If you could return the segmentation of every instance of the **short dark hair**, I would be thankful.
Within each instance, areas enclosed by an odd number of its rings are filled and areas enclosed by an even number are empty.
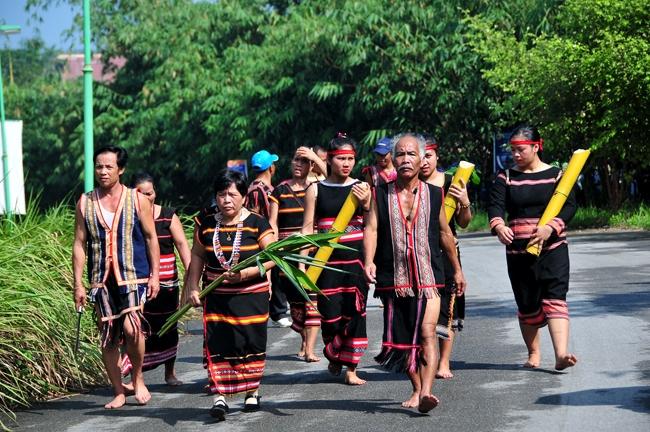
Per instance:
[[[96,162],[97,157],[101,154],[109,152],[116,154],[117,160],[117,164],[119,168],[125,168],[128,160],[128,155],[127,151],[123,147],[115,146],[103,146],[96,150],[95,151],[93,157],[93,163],[97,163]]]
[[[131,187],[136,189],[137,185],[138,185],[142,183],[149,182],[155,187],[155,183],[153,177],[149,173],[142,171],[140,171],[136,173],[131,177]]]
[[[248,189],[245,178],[244,174],[238,171],[224,169],[218,173],[213,183],[213,191],[215,195],[218,193],[228,189],[232,184],[234,184],[239,193],[243,196],[246,196]]]

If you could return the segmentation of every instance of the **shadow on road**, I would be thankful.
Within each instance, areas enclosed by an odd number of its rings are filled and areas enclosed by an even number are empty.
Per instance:
[[[460,361],[452,361],[451,364],[453,370],[490,370],[513,371],[519,371],[523,373],[540,373],[552,375],[563,375],[563,372],[542,368],[525,368],[520,364],[505,364],[483,363],[475,363]]]
[[[285,410],[303,410],[316,411],[320,410],[335,411],[346,411],[361,414],[377,414],[381,413],[396,414],[400,414],[407,417],[423,417],[423,415],[408,409],[401,407],[401,402],[395,400],[381,399],[355,400],[310,400],[298,401],[276,402],[266,402],[262,410],[277,416],[282,416],[293,415],[282,411]]]
[[[132,417],[140,419],[159,419],[168,425],[175,426],[179,423],[198,422],[205,424],[215,423],[215,420],[209,416],[208,409],[211,402],[208,398],[205,404],[205,408],[173,407],[155,407],[155,409],[140,409],[140,407],[132,409],[128,409],[111,410],[99,409],[84,412],[84,415],[89,416],[103,417],[107,419],[114,418],[125,418]]]
[[[582,406],[613,406],[641,413],[646,413],[650,412],[650,387],[644,386],[636,386],[632,387],[608,388],[591,389],[545,396],[539,398],[535,403],[545,405]]]
[[[571,316],[582,317],[591,317],[603,314],[613,314],[638,317],[639,312],[650,310],[650,291],[645,291],[623,292],[618,291],[605,294],[598,294],[586,300],[574,301],[569,303]]]

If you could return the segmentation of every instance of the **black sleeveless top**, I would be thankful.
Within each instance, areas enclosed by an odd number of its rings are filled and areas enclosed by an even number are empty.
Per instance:
[[[395,291],[398,296],[418,296],[423,294],[427,297],[431,297],[435,289],[444,286],[444,274],[440,246],[440,234],[439,217],[443,195],[442,188],[420,181],[418,187],[417,200],[409,218],[404,214],[399,200],[397,183],[380,184],[376,190],[377,215],[378,219],[377,232],[377,245],[374,262],[377,267],[377,293]]]
[[[315,209],[315,220],[319,232],[328,232],[332,227],[334,221],[340,211],[352,188],[353,183],[344,186],[340,185],[336,185],[324,182],[320,182],[316,184],[318,185]],[[357,257],[362,250],[363,246],[363,234],[364,224],[362,207],[358,206],[352,218],[345,229],[345,234],[339,238],[339,242],[357,250],[355,251],[347,251],[336,249],[333,252],[331,260],[335,257],[344,258]]]
[[[176,280],[178,276],[174,247],[174,243],[170,228],[173,217],[176,209],[168,207],[161,207],[161,214],[154,220],[160,251],[160,281]]]

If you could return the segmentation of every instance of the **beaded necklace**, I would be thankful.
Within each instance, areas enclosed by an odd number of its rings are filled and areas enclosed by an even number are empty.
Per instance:
[[[236,226],[236,232],[232,247],[232,251],[230,259],[226,261],[219,238],[219,233],[222,221],[222,217],[221,213],[218,213],[214,216],[216,221],[215,231],[213,237],[213,250],[215,255],[221,266],[224,270],[228,270],[237,265],[240,255],[241,238],[242,236],[243,221],[240,217]],[[228,239],[231,239],[228,234]]]

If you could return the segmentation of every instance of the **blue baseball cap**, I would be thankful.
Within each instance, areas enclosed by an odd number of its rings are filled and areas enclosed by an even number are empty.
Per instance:
[[[378,154],[382,155],[386,155],[388,153],[392,150],[392,139],[388,138],[389,137],[384,137],[378,141],[373,151]]]
[[[279,157],[274,154],[272,154],[265,150],[261,150],[252,155],[251,161],[252,169],[259,172],[267,170],[274,162],[278,161]]]

